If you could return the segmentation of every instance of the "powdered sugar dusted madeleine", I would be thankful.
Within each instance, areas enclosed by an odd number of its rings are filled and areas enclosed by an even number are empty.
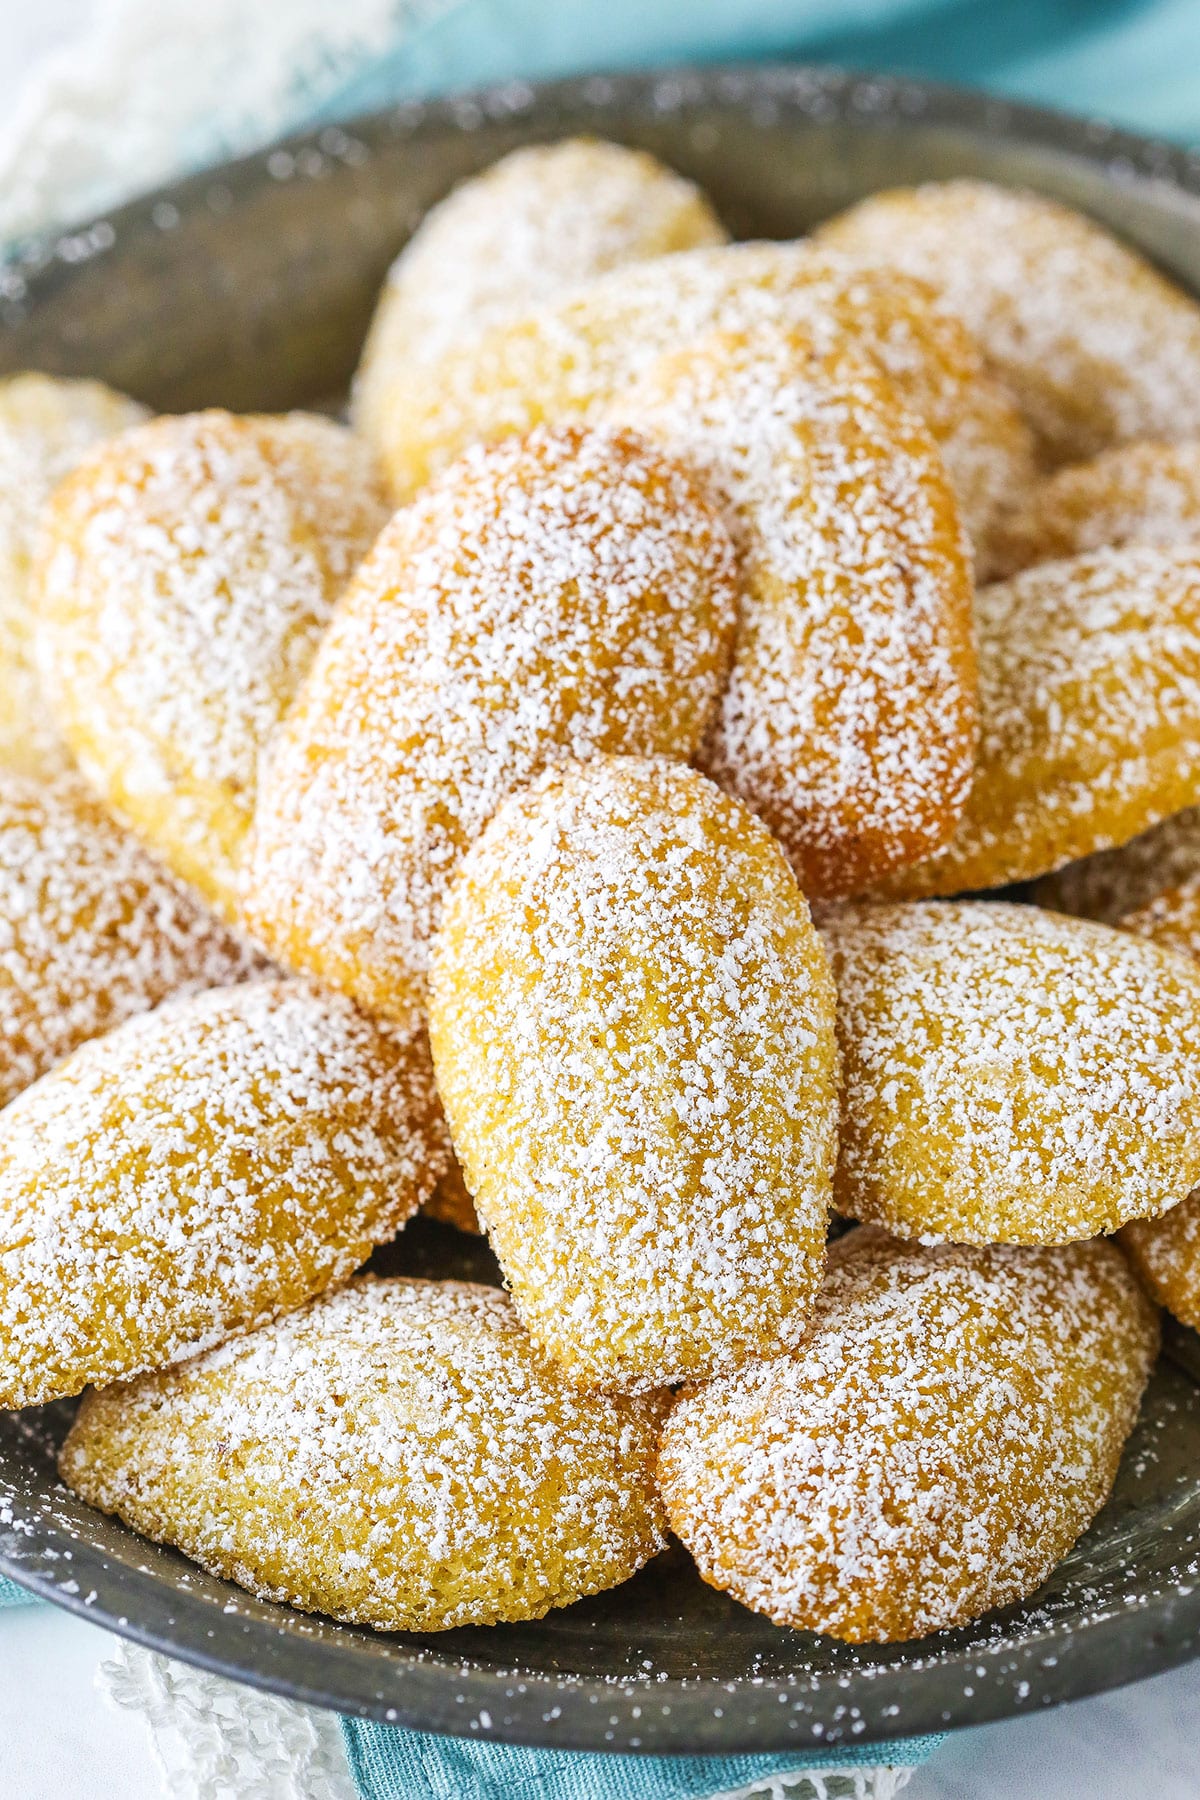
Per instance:
[[[32,775],[52,774],[66,767],[70,760],[41,691],[34,649],[36,610],[29,588],[38,514],[52,487],[96,444],[145,418],[142,406],[98,382],[55,378],[34,372],[0,379],[0,765]]]
[[[1044,196],[973,180],[958,180],[878,193],[821,227],[820,244],[922,278],[964,322],[1013,393],[1051,456],[1060,461],[1080,460],[1118,442],[1141,438],[1192,436],[1200,429],[1200,307],[1137,254],[1084,215]]]
[[[1121,1241],[1145,1287],[1152,1297],[1185,1324],[1200,1331],[1200,1192],[1196,1192],[1157,1219],[1130,1224],[1121,1234]]]
[[[741,553],[742,597],[734,667],[702,762],[715,779],[760,815],[782,842],[805,894],[827,896],[858,892],[891,871],[932,852],[952,835],[970,786],[975,750],[975,668],[971,570],[954,496],[933,438],[871,362],[854,352],[819,353],[808,330],[765,324],[746,334],[722,333],[661,359],[615,407],[620,416],[697,470],[728,506]]]
[[[607,758],[550,772],[504,806],[466,858],[450,892],[433,954],[430,1021],[439,1089],[466,1181],[522,1316],[538,1344],[581,1386],[637,1390],[716,1370],[795,1344],[803,1332],[822,1269],[836,1126],[832,987],[821,945],[780,848],[747,809],[691,769],[663,762]]]
[[[1036,884],[1035,895],[1040,905],[1117,924],[1155,942],[1200,957],[1200,807],[1190,807],[1169,816],[1125,844],[1074,862]]]
[[[386,1035],[342,1000],[295,982],[266,980],[171,1002],[83,1046],[0,1113],[0,1407],[22,1407],[167,1365],[298,1305],[352,1273],[427,1197],[446,1162],[427,1054],[421,1042]]]
[[[992,530],[1034,479],[1032,440],[1009,394],[990,376],[966,330],[923,285],[889,271],[881,276],[804,244],[762,243],[698,249],[619,268],[519,318],[503,321],[461,345],[425,374],[413,369],[406,407],[390,410],[379,448],[397,493],[408,496],[468,444],[526,432],[535,424],[602,412],[660,356],[723,329],[751,334],[763,322],[807,325],[823,350],[853,343],[874,359],[934,436],[957,492],[965,523],[985,571]]]
[[[1129,914],[1138,913],[1170,889],[1189,886],[1193,877],[1200,877],[1200,805],[1174,813],[1122,845],[1085,857],[1040,880],[1034,889],[1039,905],[1112,923],[1123,922]]]
[[[547,300],[562,289],[630,261],[724,241],[724,230],[699,190],[646,152],[590,138],[571,138],[554,144],[525,146],[459,185],[427,215],[388,273],[355,384],[354,421],[372,442],[386,442],[390,413],[406,408],[412,364],[430,370],[460,340]]]
[[[1036,1591],[1106,1501],[1158,1347],[1157,1320],[1116,1247],[1099,1241],[1049,1249],[903,1245],[870,1227],[836,1241],[809,1334],[797,1352],[688,1390],[671,1411],[662,1436],[660,1475],[670,1523],[695,1558],[705,1580],[780,1624],[821,1632],[853,1643],[902,1641],[968,1622]]]
[[[984,588],[976,595],[980,738],[973,784],[957,833],[941,851],[886,880],[887,892],[909,896],[947,894],[1031,879],[1098,850],[1125,843],[1158,821],[1194,803],[1200,793],[1200,549],[1129,546],[1038,566],[1009,581]]]
[[[384,1016],[407,1022],[423,1012],[429,941],[458,860],[504,799],[552,761],[610,752],[691,756],[711,719],[727,672],[736,614],[734,551],[720,517],[686,471],[630,432],[571,426],[469,452],[390,523],[342,601],[309,675],[274,744],[263,776],[243,900],[245,917],[283,962],[318,974]]]
[[[451,1155],[449,1166],[437,1185],[424,1208],[425,1217],[453,1226],[464,1232],[477,1236],[482,1234],[482,1227],[457,1159]]]
[[[838,1033],[842,1063],[841,1141],[834,1202],[840,1212],[924,1241],[1058,1243],[1111,1231],[1132,1219],[1155,1216],[1180,1201],[1200,1180],[1200,964],[1119,930],[1009,903],[960,902],[837,908],[822,924],[838,990]]]
[[[504,1293],[474,1284],[363,1277],[301,1311],[183,1366],[87,1396],[59,1457],[62,1476],[85,1499],[264,1597],[380,1629],[434,1631],[462,1625],[530,1619],[626,1580],[666,1541],[652,1470],[662,1399],[582,1396],[535,1350]]]
[[[1134,543],[1200,545],[1200,438],[1181,442],[1138,442],[1119,445],[1084,463],[1061,469],[1040,484],[1015,508],[996,538],[994,558],[997,574],[1011,574],[1036,563],[1060,559],[1088,551]]]
[[[1124,915],[1119,922],[1122,927],[1157,943],[1200,958],[1200,872],[1196,872],[1174,887],[1166,888],[1143,906]]]
[[[264,971],[265,965],[106,813],[77,776],[41,782],[14,773],[0,773],[0,1107],[79,1045],[174,994],[224,985]]]
[[[259,755],[300,681],[337,594],[387,518],[387,504],[369,451],[345,429],[316,417],[247,418],[210,412],[155,420],[94,453],[58,490],[45,518],[37,584],[43,658],[55,673],[51,696],[63,735],[95,788],[174,869],[223,910],[232,911],[234,873],[252,813]]]

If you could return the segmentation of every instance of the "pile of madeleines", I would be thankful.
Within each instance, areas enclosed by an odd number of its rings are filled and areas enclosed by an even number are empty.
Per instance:
[[[1127,247],[1056,202],[965,180],[873,196],[801,242],[731,244],[701,193],[646,155],[588,140],[519,151],[433,210],[392,269],[362,358],[349,427],[318,416],[146,415],[101,385],[22,375],[0,387],[0,1407],[83,1396],[59,1463],[76,1494],[262,1596],[390,1630],[531,1619],[626,1579],[677,1534],[706,1580],[774,1620],[855,1642],[902,1640],[965,1622],[1035,1591],[1105,1502],[1159,1344],[1158,1305],[1200,1323],[1200,310]],[[490,1240],[507,1288],[356,1273],[421,1208]]]

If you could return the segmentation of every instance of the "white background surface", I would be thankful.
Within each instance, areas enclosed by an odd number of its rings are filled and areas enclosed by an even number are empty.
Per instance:
[[[54,48],[72,41],[93,14],[93,0],[0,0],[0,108],[9,108],[42,57]]]
[[[913,1780],[906,1794],[914,1800],[1200,1800],[1200,1663],[1152,1681],[1045,1715],[957,1735]],[[47,1607],[0,1611],[0,1800],[159,1800],[162,1791],[141,1720],[113,1707],[98,1693],[94,1678],[108,1641],[101,1630]],[[0,109],[7,110],[46,49],[71,38],[91,12],[91,0],[0,0]]]

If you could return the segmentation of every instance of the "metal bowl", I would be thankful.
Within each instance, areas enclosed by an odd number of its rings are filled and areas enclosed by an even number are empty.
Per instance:
[[[963,173],[1032,186],[1092,212],[1200,292],[1200,159],[1108,128],[919,83],[801,68],[751,67],[574,81],[533,90],[521,84],[389,112],[317,132],[151,195],[0,266],[0,372],[27,367],[101,376],[158,407],[282,408],[344,391],[384,269],[424,211],[454,183],[520,143],[584,130],[646,147],[702,183],[737,235],[793,235],[874,188]],[[701,1584],[683,1553],[669,1550],[626,1586],[526,1625],[421,1636],[376,1634],[258,1601],[90,1510],[57,1485],[52,1457],[71,1407],[0,1416],[0,1568],[44,1596],[156,1648],[298,1699],[432,1730],[565,1747],[695,1753],[825,1747],[975,1723],[1075,1698],[1200,1656],[1200,1340],[1172,1329],[1109,1506],[1038,1595],[972,1626],[899,1647],[858,1649],[772,1625]],[[442,1227],[417,1224],[384,1257],[386,1267],[487,1275],[488,1252]]]

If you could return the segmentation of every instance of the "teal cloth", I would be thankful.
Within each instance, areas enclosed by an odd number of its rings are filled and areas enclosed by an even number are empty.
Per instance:
[[[662,0],[451,0],[422,21],[419,8],[398,24],[394,48],[340,86],[309,119],[331,119],[414,96],[509,78],[539,79],[585,71],[760,57],[791,57],[979,85],[1011,96],[1105,117],[1151,133],[1200,143],[1200,0],[956,0]],[[782,1756],[663,1758],[539,1751],[478,1741],[441,1738],[363,1721],[342,1721],[349,1765],[363,1800],[696,1800],[802,1767],[914,1765],[936,1748],[937,1738]],[[0,1607],[31,1598],[0,1577]]]
[[[32,1602],[36,1597],[24,1588],[0,1575],[0,1608],[4,1607]]]
[[[323,102],[321,117],[333,117],[452,87],[512,78],[543,79],[580,72],[759,57],[800,58],[985,87],[1016,98],[1099,116],[1144,132],[1200,143],[1200,2],[1194,0],[942,0],[660,0],[453,0],[424,24],[397,34],[394,50],[362,69]]]
[[[342,1720],[350,1768],[363,1800],[700,1800],[803,1768],[812,1770],[873,1767],[886,1763],[909,1768],[924,1760],[942,1740],[935,1737],[785,1756],[744,1755],[721,1758],[701,1757],[649,1758],[626,1754],[554,1753],[472,1740],[447,1739],[358,1720]]]

